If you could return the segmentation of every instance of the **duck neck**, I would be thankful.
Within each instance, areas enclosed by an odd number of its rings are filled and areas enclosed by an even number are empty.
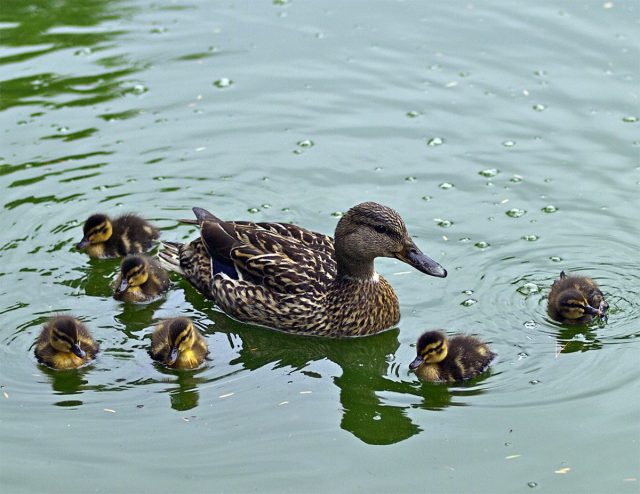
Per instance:
[[[337,269],[337,280],[370,281],[376,276],[373,259],[367,260],[349,258],[343,255],[336,255]]]

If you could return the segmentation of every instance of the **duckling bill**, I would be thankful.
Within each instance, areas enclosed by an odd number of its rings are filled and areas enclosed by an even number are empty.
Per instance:
[[[590,278],[582,276],[567,276],[563,270],[558,278],[552,285],[548,300],[548,313],[551,318],[559,322],[569,324],[586,324],[592,321],[595,316],[606,321],[606,312],[609,306],[596,283]]]
[[[152,343],[149,353],[152,358],[169,367],[180,369],[192,369],[201,365],[208,352],[208,346],[204,337],[195,327],[189,318],[179,317],[162,321],[156,328],[152,335]]]
[[[159,231],[146,220],[135,214],[126,214],[112,219],[104,214],[94,214],[87,219],[83,227],[83,239],[75,246],[79,250],[84,250],[93,258],[108,258],[121,257],[131,254],[146,252],[153,246],[153,242],[159,238]]]
[[[475,377],[484,372],[496,355],[489,348],[486,343],[473,336],[463,335],[456,335],[450,338],[440,331],[430,331],[424,333],[417,341],[417,356],[409,366],[410,370],[414,371],[420,379],[432,382],[453,382],[466,380]]]
[[[38,361],[54,369],[70,369],[79,367],[94,359],[99,349],[99,344],[94,340],[86,326],[74,317],[66,315],[52,317],[44,326],[36,344],[35,353]]]
[[[162,269],[156,260],[147,256],[135,255],[129,255],[122,261],[120,271],[114,283],[114,298],[125,302],[140,303],[150,302],[156,299],[169,289],[170,283],[167,273]]]

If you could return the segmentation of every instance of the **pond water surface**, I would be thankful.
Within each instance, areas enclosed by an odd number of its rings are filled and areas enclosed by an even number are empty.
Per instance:
[[[640,8],[637,1],[481,1],[420,2],[117,0],[4,1],[0,10],[0,120],[1,124],[0,357],[0,482],[3,492],[603,492],[640,492],[640,260],[639,256],[640,166]],[[178,223],[195,206],[206,207],[222,218],[291,222],[331,235],[341,211],[368,199],[397,208],[418,245],[450,271],[446,279],[429,278],[394,260],[382,259],[375,265],[397,291],[403,316],[397,328],[379,336],[346,341],[284,335],[232,321],[177,275],[168,296],[147,306],[126,306],[110,298],[118,260],[94,261],[73,249],[82,236],[82,223],[91,212],[140,212],[161,228],[163,239],[185,241],[198,235],[193,226]],[[419,334],[431,328],[474,333],[490,342],[498,357],[487,374],[460,385],[420,384],[408,370]],[[87,323],[103,348],[94,364],[76,371],[54,372],[37,364],[32,352],[43,321],[58,312],[73,313]],[[611,306],[608,322],[573,328],[555,323],[546,316],[547,289],[562,270],[590,275],[599,283]],[[207,337],[212,357],[202,368],[188,373],[154,366],[147,354],[153,324],[174,314],[192,317]]]

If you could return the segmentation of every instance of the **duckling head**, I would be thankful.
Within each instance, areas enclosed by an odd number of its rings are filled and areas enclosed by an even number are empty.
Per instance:
[[[192,322],[188,318],[180,317],[171,321],[169,328],[168,341],[169,339],[170,350],[168,360],[166,364],[170,366],[174,365],[178,359],[181,353],[185,352],[191,349],[195,341],[195,329]]]
[[[376,257],[387,257],[396,258],[429,275],[439,277],[447,277],[447,271],[438,263],[423,253],[415,244],[408,233],[404,221],[396,211],[386,206],[373,202],[365,202],[351,208],[339,221],[335,233],[335,247],[339,276],[345,276],[359,278],[369,278],[373,276],[373,262]]]
[[[87,219],[83,228],[83,239],[75,246],[79,251],[91,244],[96,244],[105,242],[112,236],[113,230],[112,222],[109,217],[103,214],[94,214]]]
[[[49,338],[51,346],[58,352],[67,353],[72,353],[81,358],[85,358],[86,354],[80,347],[79,335],[76,321],[72,317],[64,316],[60,316],[53,320]]]
[[[123,293],[129,288],[139,286],[145,283],[149,277],[149,267],[148,262],[143,256],[129,255],[121,262],[121,281],[118,287],[116,287],[116,293]]]
[[[577,320],[587,315],[604,317],[608,304],[602,300],[600,307],[596,308],[590,305],[585,295],[578,290],[571,288],[562,291],[558,297],[557,307],[558,311],[563,318],[570,320]]]
[[[423,334],[418,340],[416,347],[417,355],[413,362],[409,366],[410,370],[415,370],[423,364],[433,364],[438,363],[445,359],[448,353],[448,342],[444,333],[440,331],[430,331]]]

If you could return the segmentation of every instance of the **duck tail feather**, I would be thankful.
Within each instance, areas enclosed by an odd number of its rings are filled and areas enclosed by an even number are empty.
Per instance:
[[[180,249],[183,245],[181,243],[162,241],[161,244],[162,248],[158,254],[158,259],[162,267],[166,270],[171,272],[175,272],[179,274],[184,275],[180,262]]]
[[[196,217],[199,224],[201,224],[205,221],[209,221],[219,223],[222,221],[217,217],[207,210],[202,208],[197,207],[193,207],[192,209]]]

